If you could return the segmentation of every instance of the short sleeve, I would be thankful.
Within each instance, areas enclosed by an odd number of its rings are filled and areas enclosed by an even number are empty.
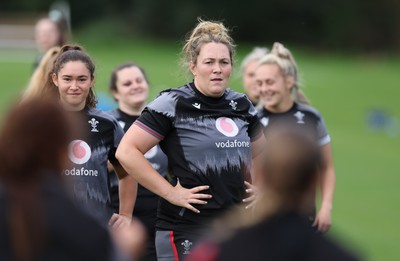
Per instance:
[[[260,135],[262,135],[263,129],[263,127],[260,122],[258,117],[258,113],[257,111],[251,102],[247,99],[249,103],[249,126],[248,133],[251,141],[253,141],[257,140]]]
[[[164,138],[172,128],[172,123],[175,117],[176,111],[176,106],[178,97],[175,93],[169,90],[163,92],[153,101],[145,108],[140,117],[136,120],[134,124],[143,129],[152,135],[161,140],[165,139]]]
[[[155,137],[160,140],[163,140],[164,138],[168,133],[172,127],[172,125],[171,120],[167,117],[159,113],[152,111],[151,111],[146,108],[142,113],[141,116],[133,123]]]
[[[114,130],[113,145],[110,149],[109,154],[109,161],[113,164],[118,162],[118,161],[115,156],[117,148],[124,134],[124,132],[122,128],[118,123],[115,119],[115,122],[113,119]]]
[[[250,120],[249,129],[248,131],[249,135],[251,141],[255,141],[256,140],[261,136],[263,128],[260,122],[259,121],[257,116],[252,116]]]
[[[317,125],[318,139],[318,143],[321,147],[322,146],[329,143],[331,140],[330,135],[328,134],[326,126],[323,119],[321,115],[318,115],[319,117]]]

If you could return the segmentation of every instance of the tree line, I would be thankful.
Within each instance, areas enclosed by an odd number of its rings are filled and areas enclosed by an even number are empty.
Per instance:
[[[364,52],[400,51],[400,0],[337,0],[333,1],[307,0],[294,1],[290,0],[206,0],[198,1],[176,0],[84,0],[69,0],[73,28],[78,28],[88,23],[108,17],[116,17],[125,24],[128,30],[153,36],[171,38],[183,38],[182,33],[193,27],[197,17],[201,17],[205,19],[221,20],[232,29],[234,39],[238,41],[265,42],[279,41],[311,46],[320,49],[340,49]],[[26,0],[7,0],[0,3],[0,12],[25,11],[39,12],[47,9],[55,0],[34,1]]]

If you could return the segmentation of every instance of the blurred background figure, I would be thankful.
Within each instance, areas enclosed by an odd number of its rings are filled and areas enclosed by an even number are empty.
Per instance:
[[[370,131],[377,132],[382,131],[388,135],[390,137],[395,138],[399,136],[400,134],[400,120],[390,113],[384,109],[382,108],[368,108],[367,112],[366,113],[366,126]]]
[[[260,91],[256,84],[255,79],[255,71],[259,60],[269,52],[268,48],[262,47],[255,47],[243,60],[241,64],[240,69],[242,77],[243,87],[246,94],[255,107],[259,108],[262,107],[262,103],[260,103]]]
[[[109,112],[116,118],[123,129],[125,133],[141,113],[146,106],[149,93],[149,82],[146,73],[143,68],[134,63],[129,62],[118,66],[111,73],[109,88],[114,98],[118,104],[118,108]],[[157,260],[155,245],[155,228],[159,198],[158,196],[139,184],[135,206],[133,213],[134,217],[138,218],[146,227],[148,240],[145,255],[139,260]],[[144,156],[161,176],[166,177],[168,169],[168,161],[167,157],[162,151],[159,145],[156,145],[147,152]],[[110,179],[112,198],[113,203],[118,210],[118,180],[114,173],[110,173]]]
[[[84,214],[75,206],[64,187],[61,171],[69,166],[68,153],[68,145],[75,129],[58,103],[34,99],[30,99],[13,107],[3,122],[0,134],[0,260],[113,260],[117,255],[113,249],[111,239],[106,229]]]
[[[200,245],[187,260],[192,261],[231,260],[250,260],[254,261],[263,260],[285,261],[340,260],[358,260],[352,254],[321,234],[313,230],[305,216],[308,211],[308,199],[313,194],[315,184],[321,171],[321,154],[319,145],[313,140],[290,129],[275,127],[269,130],[264,153],[255,174],[258,180],[260,197],[256,204],[253,212],[237,210],[217,222],[211,240]]]
[[[68,42],[70,33],[66,18],[63,12],[52,9],[49,13],[49,16],[43,17],[39,19],[36,23],[35,28],[35,32],[34,36],[37,49],[40,52],[34,63],[34,69],[36,69],[45,52],[51,48],[56,46],[61,47]]]
[[[52,79],[53,66],[56,59],[60,52],[61,47],[55,46],[57,47],[52,47],[44,53],[36,69],[30,79],[28,84],[26,88],[23,92],[23,99],[31,98],[34,97],[38,98],[51,97],[55,97],[59,91],[55,88],[53,88]]]
[[[263,106],[259,111],[259,118],[266,131],[266,136],[269,135],[268,129],[275,126],[292,129],[300,134],[308,136],[313,139],[321,146],[322,154],[322,170],[319,179],[319,186],[315,186],[315,192],[319,187],[321,190],[321,205],[316,214],[316,196],[309,198],[310,211],[308,215],[312,223],[319,231],[324,232],[328,231],[331,226],[331,213],[335,183],[335,174],[331,149],[331,140],[326,128],[324,121],[320,113],[314,108],[310,106],[308,100],[300,88],[299,78],[297,65],[291,52],[280,43],[274,43],[273,47],[270,53],[264,56],[259,62],[256,69],[256,83],[260,91]]]

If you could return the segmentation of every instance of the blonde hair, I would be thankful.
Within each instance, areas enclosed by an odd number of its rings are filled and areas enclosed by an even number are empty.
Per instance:
[[[22,96],[23,100],[31,98],[38,98],[49,97],[47,98],[57,97],[59,91],[55,87],[52,82],[52,75],[54,67],[54,63],[61,50],[61,47],[52,47],[47,51],[41,60],[38,66],[31,77],[29,82]]]
[[[254,61],[258,61],[267,54],[269,53],[269,49],[265,47],[254,47],[254,49],[246,56],[244,58],[241,64],[240,69],[241,74],[243,74],[246,68],[250,62]]]
[[[293,78],[293,83],[292,92],[294,100],[299,103],[306,104],[310,104],[308,99],[300,88],[299,78],[297,65],[292,54],[289,49],[285,48],[285,46],[279,42],[275,42],[272,49],[270,53],[264,56],[259,62],[258,66],[265,64],[276,64],[280,69],[285,78],[289,76]]]
[[[199,18],[197,26],[191,31],[186,40],[182,51],[183,55],[182,60],[182,65],[185,69],[189,68],[191,64],[195,64],[200,51],[203,44],[212,42],[225,44],[228,47],[232,65],[235,52],[235,47],[233,39],[229,36],[229,30],[220,22],[208,21],[204,21]]]

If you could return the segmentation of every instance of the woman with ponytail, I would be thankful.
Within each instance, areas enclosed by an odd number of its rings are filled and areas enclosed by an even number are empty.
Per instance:
[[[259,118],[266,130],[266,135],[268,135],[268,129],[272,126],[277,126],[292,129],[317,141],[321,147],[322,153],[322,173],[319,179],[321,189],[322,203],[316,216],[315,197],[309,200],[309,217],[315,227],[321,232],[325,232],[331,227],[331,213],[335,182],[335,175],[331,150],[330,137],[327,132],[323,119],[319,112],[310,106],[308,100],[304,94],[300,89],[298,71],[296,63],[290,51],[279,43],[274,43],[272,51],[260,60],[256,72],[256,81],[257,85],[260,89],[263,107],[259,112]]]
[[[69,151],[70,167],[63,169],[62,174],[70,183],[74,199],[79,206],[102,225],[107,228],[109,224],[116,229],[130,223],[136,194],[136,182],[128,175],[115,158],[115,151],[123,135],[123,131],[115,118],[95,108],[97,100],[93,90],[95,66],[90,56],[79,45],[66,45],[49,54],[49,59],[45,59],[39,68],[47,68],[43,74],[44,81],[30,86],[24,94],[24,100],[36,98],[46,99],[57,101],[61,107],[76,124],[75,128],[80,130],[79,135],[74,135],[69,144]],[[120,205],[118,214],[114,213],[110,197],[109,181],[107,165],[110,160],[119,178],[120,194]],[[51,59],[55,53],[59,53],[56,57]]]
[[[185,69],[189,69],[195,80],[180,87],[164,91],[152,102],[147,106],[122,139],[116,155],[122,165],[140,184],[161,197],[156,226],[156,248],[158,260],[181,260],[188,255],[205,228],[209,226],[212,220],[231,207],[240,203],[245,196],[245,180],[249,175],[252,159],[256,154],[257,148],[263,140],[262,129],[258,121],[256,110],[245,95],[227,89],[233,66],[234,46],[226,28],[221,22],[200,21],[189,36],[183,48]],[[159,143],[168,158],[169,168],[168,181],[158,174],[146,159],[143,154]]]

